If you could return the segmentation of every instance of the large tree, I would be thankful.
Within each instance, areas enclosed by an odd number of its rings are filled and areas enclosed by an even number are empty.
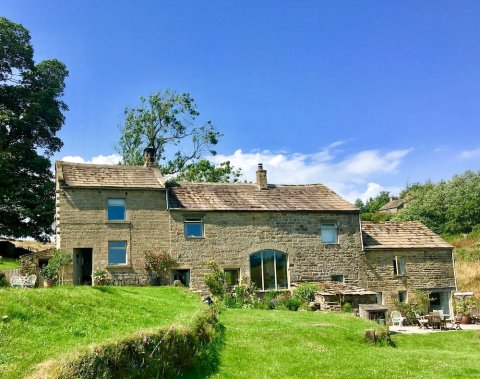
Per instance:
[[[214,127],[210,120],[197,126],[197,120],[199,113],[192,97],[187,93],[180,94],[174,91],[168,90],[151,95],[147,98],[142,97],[140,106],[131,108],[127,107],[124,113],[124,122],[121,126],[121,135],[117,150],[122,156],[122,164],[143,165],[143,150],[148,147],[155,151],[157,164],[160,170],[164,175],[181,173],[189,165],[194,164],[206,154],[217,154],[213,149],[221,135]]]
[[[64,81],[68,73],[64,64],[56,60],[48,60],[35,64],[33,58],[33,50],[29,33],[22,25],[14,23],[0,16],[0,203],[0,235],[18,237],[30,236],[40,240],[48,240],[54,216],[54,184],[50,156],[61,148],[62,142],[56,135],[64,122],[64,116],[62,112],[67,110],[66,104],[59,99],[63,94]]]

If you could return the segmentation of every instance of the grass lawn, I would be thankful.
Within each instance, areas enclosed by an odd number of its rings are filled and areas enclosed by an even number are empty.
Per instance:
[[[20,267],[20,263],[18,259],[12,258],[8,258],[2,257],[2,259],[0,261],[0,271],[5,270],[16,269]]]
[[[374,325],[368,322],[349,315],[326,313],[248,310],[230,309],[222,312],[220,320],[225,327],[224,344],[219,357],[220,364],[217,372],[211,377],[226,378],[467,378],[480,377],[480,337],[474,332],[462,331],[439,333],[427,335],[397,335],[392,337],[397,346],[393,348],[388,346],[373,346],[363,340],[363,330]]]
[[[68,352],[85,348],[90,344],[120,337],[144,329],[152,327],[185,324],[191,320],[194,314],[204,306],[195,295],[183,289],[171,287],[56,287],[51,289],[0,289],[0,317],[8,314],[10,322],[0,322],[0,378],[18,378],[24,376],[35,364],[47,359],[59,357]]]

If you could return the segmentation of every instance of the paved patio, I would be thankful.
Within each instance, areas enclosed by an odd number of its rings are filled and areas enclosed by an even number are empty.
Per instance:
[[[476,324],[466,324],[468,325],[460,324],[462,330],[457,330],[451,329],[443,330],[428,328],[429,329],[421,328],[418,326],[390,326],[389,328],[390,332],[402,334],[426,334],[430,333],[453,332],[461,332],[467,330],[475,330],[480,331],[480,325]],[[450,324],[447,325],[450,327]]]

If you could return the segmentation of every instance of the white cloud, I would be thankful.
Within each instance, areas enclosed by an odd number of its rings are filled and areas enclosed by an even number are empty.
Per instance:
[[[323,183],[350,201],[360,198],[364,200],[377,195],[380,191],[387,190],[396,193],[400,190],[396,187],[385,187],[371,180],[371,178],[395,173],[404,158],[412,149],[384,151],[383,153],[377,150],[366,150],[344,157],[340,157],[332,149],[342,143],[338,142],[330,145],[313,154],[289,153],[282,152],[278,153],[267,150],[245,153],[240,149],[229,155],[219,155],[209,158],[212,162],[217,163],[229,160],[233,166],[242,169],[242,179],[254,182],[258,163],[263,163],[264,168],[268,170],[268,179],[270,183],[290,184]]]
[[[102,164],[113,165],[117,164],[121,162],[122,158],[120,155],[116,154],[113,154],[109,155],[100,155],[93,157],[89,160],[87,160],[80,156],[66,156],[61,159],[63,161],[78,163],[85,163]]]
[[[469,159],[473,158],[480,157],[480,147],[479,149],[469,150],[465,150],[460,153],[460,158],[465,159]]]

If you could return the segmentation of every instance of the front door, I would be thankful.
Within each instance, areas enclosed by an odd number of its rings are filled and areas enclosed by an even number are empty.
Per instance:
[[[77,248],[73,250],[73,276],[75,285],[92,285],[92,248]]]

